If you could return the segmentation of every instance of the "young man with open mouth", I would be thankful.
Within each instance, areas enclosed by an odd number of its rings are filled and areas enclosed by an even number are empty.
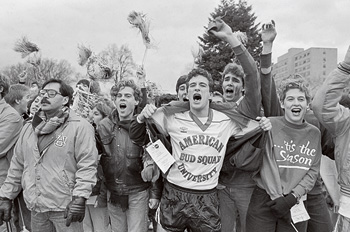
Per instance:
[[[171,135],[172,155],[175,161],[166,173],[164,183],[164,187],[160,207],[160,223],[166,231],[183,231],[187,229],[194,231],[221,231],[221,226],[219,212],[219,205],[216,190],[220,170],[222,165],[228,139],[232,136],[238,138],[251,131],[270,130],[270,122],[265,117],[258,122],[246,118],[235,111],[229,102],[226,107],[223,111],[224,105],[220,104],[221,110],[214,110],[215,106],[210,106],[210,101],[213,82],[210,74],[202,69],[194,69],[188,74],[187,83],[188,96],[189,102],[174,102],[169,105],[158,109],[153,105],[147,105],[143,110],[132,122],[130,128],[130,137],[137,143],[142,143],[146,135],[145,120],[151,120],[156,124],[160,131],[167,135]]]

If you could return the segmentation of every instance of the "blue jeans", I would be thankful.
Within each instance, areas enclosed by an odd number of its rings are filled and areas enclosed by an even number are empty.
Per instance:
[[[98,207],[96,208],[92,205],[86,205],[85,216],[83,222],[83,224],[84,232],[107,232],[109,231],[108,226],[109,228],[109,220],[108,211],[107,207]]]
[[[23,228],[23,223],[27,230],[31,231],[31,212],[27,207],[23,197],[23,191],[21,191],[18,196],[14,199],[13,218],[14,223],[17,231],[21,231]]]
[[[331,232],[332,230],[332,223],[324,195],[321,193],[316,195],[312,195],[308,194],[307,196],[307,200],[305,201],[304,202],[308,213],[310,217],[310,218],[307,223],[308,223],[307,230],[309,232]]]
[[[220,210],[220,214],[222,227],[222,232],[229,232],[236,231],[232,228],[236,228],[236,223],[238,215],[240,220],[241,230],[239,231],[245,232],[246,224],[246,216],[251,196],[255,187],[236,187],[234,188],[226,187],[223,189],[219,189],[218,192]]]
[[[265,190],[256,187],[253,192],[250,203],[248,208],[246,226],[246,232],[256,232],[260,231],[267,232],[296,232],[292,225],[287,223],[285,220],[276,218],[272,213],[270,209],[266,204],[271,199]],[[305,232],[307,224],[305,220],[305,222],[296,223],[294,225],[299,232]]]
[[[31,214],[31,225],[32,231],[37,232],[55,232],[53,231],[60,232],[84,232],[83,229],[83,223],[75,222],[71,223],[69,227],[66,226],[66,220],[64,217],[64,212],[62,211],[52,211],[41,213],[36,212],[32,211]]]
[[[149,191],[145,190],[140,192],[129,195],[128,204],[128,208],[124,213],[119,205],[114,205],[108,202],[108,207],[109,215],[111,220],[112,230],[114,232],[146,232],[148,228],[148,209]]]

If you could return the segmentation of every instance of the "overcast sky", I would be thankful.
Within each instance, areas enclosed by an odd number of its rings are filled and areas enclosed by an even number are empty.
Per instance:
[[[1,49],[0,68],[21,62],[20,54],[13,51],[14,43],[23,36],[27,36],[29,40],[37,44],[42,51],[42,57],[68,60],[78,72],[85,74],[86,69],[78,65],[77,60],[78,55],[77,44],[83,44],[89,46],[96,54],[114,42],[119,46],[127,44],[132,51],[135,63],[141,64],[145,48],[141,36],[136,29],[131,27],[126,18],[131,11],[144,12],[151,21],[150,33],[157,45],[157,49],[148,51],[145,63],[145,67],[148,79],[160,84],[164,90],[174,93],[176,80],[181,75],[187,72],[193,61],[190,48],[196,47],[198,36],[202,36],[210,15],[219,4],[220,0],[74,0],[0,0],[0,43]],[[306,49],[310,47],[323,47],[338,48],[338,61],[344,57],[346,50],[350,43],[350,0],[247,0],[253,7],[253,11],[258,18],[255,22],[265,22],[274,18],[278,33],[273,50],[273,60],[277,62],[277,57],[287,52],[290,47],[300,47]]]

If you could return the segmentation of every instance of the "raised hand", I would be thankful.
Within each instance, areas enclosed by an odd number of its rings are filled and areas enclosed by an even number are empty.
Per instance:
[[[136,75],[138,80],[137,81],[140,88],[145,88],[146,78],[146,73],[143,67],[144,66],[139,66],[136,71]]]
[[[138,79],[143,81],[143,79],[144,81],[146,77],[146,73],[143,67],[144,66],[139,66],[136,72],[136,75]]]
[[[275,23],[272,19],[271,21],[267,23],[262,25],[261,38],[263,43],[273,43],[274,40],[277,34],[275,27]]]
[[[228,41],[228,38],[233,35],[232,29],[231,29],[220,17],[216,18],[208,24],[208,32],[211,33],[218,38],[225,41]]]

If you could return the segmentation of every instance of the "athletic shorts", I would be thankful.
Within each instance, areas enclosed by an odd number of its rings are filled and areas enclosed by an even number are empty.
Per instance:
[[[182,231],[186,228],[193,232],[217,232],[221,230],[221,226],[219,212],[219,203],[216,189],[200,191],[202,190],[192,190],[183,188],[170,183],[166,181],[164,187],[160,205],[160,220],[161,224],[165,230],[178,232]]]

